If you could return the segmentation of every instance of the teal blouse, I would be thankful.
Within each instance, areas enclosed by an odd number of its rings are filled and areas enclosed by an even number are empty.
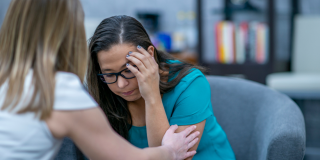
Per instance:
[[[193,160],[205,160],[209,159],[220,160],[234,160],[235,158],[233,151],[228,141],[226,134],[216,120],[215,116],[213,115],[213,111],[211,103],[211,96],[210,85],[201,71],[197,69],[193,69],[189,74],[184,77],[174,89],[169,92],[164,94],[162,100],[168,120],[171,125],[177,124],[178,125],[190,125],[199,123],[206,120],[204,131],[197,150],[197,154],[193,158]],[[133,126],[129,131],[129,142],[137,147],[142,148],[148,147],[146,126],[140,127]]]

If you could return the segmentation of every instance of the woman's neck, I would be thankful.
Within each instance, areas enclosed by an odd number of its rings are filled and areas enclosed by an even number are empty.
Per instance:
[[[141,98],[135,101],[129,102],[127,102],[129,111],[130,111],[132,119],[132,125],[135,126],[144,126],[146,125],[145,116],[145,102],[143,98],[141,96]]]
[[[145,106],[145,102],[143,98],[144,97],[139,98],[138,100],[127,102],[128,106],[131,106],[137,108],[144,108]]]

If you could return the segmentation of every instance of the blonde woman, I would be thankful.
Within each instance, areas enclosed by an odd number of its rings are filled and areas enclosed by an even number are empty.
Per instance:
[[[170,127],[162,140],[162,146],[153,148],[139,149],[133,146],[113,131],[105,116],[97,104],[82,87],[82,83],[86,69],[88,57],[83,21],[84,17],[83,11],[79,0],[12,0],[0,32],[0,159],[52,159],[60,147],[63,137],[69,136],[90,159],[184,159],[196,153],[187,151],[196,143],[199,132],[191,133],[196,127],[192,126],[180,133],[174,133],[177,128],[176,124]]]

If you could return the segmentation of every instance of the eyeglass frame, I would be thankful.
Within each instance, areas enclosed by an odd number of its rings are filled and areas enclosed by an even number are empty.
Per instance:
[[[115,73],[111,73],[97,74],[98,77],[101,78],[98,76],[109,75],[115,75],[116,77],[116,78],[115,82],[109,83],[108,83],[105,81],[103,81],[100,79],[101,81],[107,84],[112,84],[117,82],[118,78],[119,75],[124,78],[127,79],[131,79],[136,77],[136,76],[129,78],[128,78],[121,74],[121,72],[125,71],[126,70],[130,70],[127,68],[125,69],[124,69],[119,72]],[[132,66],[136,67],[138,69],[135,65]]]

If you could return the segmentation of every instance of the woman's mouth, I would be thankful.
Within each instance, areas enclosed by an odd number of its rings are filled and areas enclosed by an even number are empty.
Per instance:
[[[134,90],[130,91],[121,93],[126,96],[132,95],[131,94],[135,91]]]

